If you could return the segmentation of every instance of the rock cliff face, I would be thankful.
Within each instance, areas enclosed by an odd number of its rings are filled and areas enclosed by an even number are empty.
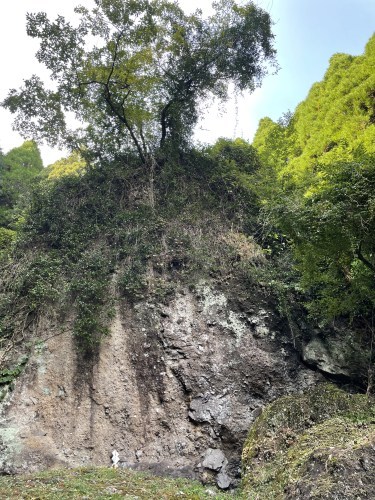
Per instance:
[[[32,353],[24,373],[16,380],[14,390],[3,400],[1,414],[1,458],[3,471],[35,470],[51,466],[91,464],[110,465],[111,451],[118,450],[122,465],[142,469],[209,480],[214,478],[223,489],[238,483],[241,450],[250,426],[265,404],[282,395],[302,390],[315,384],[320,376],[302,365],[294,351],[292,342],[266,298],[259,295],[250,298],[240,311],[238,305],[208,283],[203,283],[192,290],[180,289],[168,305],[141,301],[133,307],[126,303],[118,303],[110,334],[91,357],[85,358],[77,349],[68,323],[63,333],[55,324],[40,321],[31,349]]]

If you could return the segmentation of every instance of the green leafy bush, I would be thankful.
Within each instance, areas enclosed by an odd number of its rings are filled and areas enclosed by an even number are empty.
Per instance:
[[[4,279],[0,294],[0,315],[3,319],[3,336],[9,335],[20,328],[22,315],[27,314],[30,319],[50,307],[62,316],[73,306],[74,319],[74,334],[78,345],[84,348],[97,345],[108,331],[112,316],[115,296],[133,302],[149,297],[165,301],[181,283],[193,284],[206,276],[233,277],[234,265],[242,269],[244,273],[251,272],[251,265],[264,257],[254,241],[242,233],[254,223],[257,210],[252,191],[238,173],[246,175],[257,168],[256,157],[253,149],[242,141],[226,141],[222,140],[214,152],[190,151],[176,164],[164,164],[163,170],[156,172],[152,187],[147,171],[139,171],[138,162],[124,163],[123,158],[96,166],[89,166],[79,175],[67,175],[41,181],[35,190],[13,254],[13,262],[18,264],[3,273]],[[154,203],[149,202],[152,188]],[[245,198],[253,201],[249,204],[244,203]],[[210,187],[203,187],[207,179]],[[234,178],[229,182],[230,172]]]

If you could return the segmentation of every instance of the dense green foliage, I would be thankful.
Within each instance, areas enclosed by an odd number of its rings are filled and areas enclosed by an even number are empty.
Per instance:
[[[275,60],[269,15],[250,1],[240,6],[233,0],[220,0],[214,4],[215,12],[210,18],[204,18],[200,10],[187,16],[176,3],[165,0],[145,0],[141,2],[130,0],[95,0],[95,7],[91,12],[82,6],[75,9],[81,20],[76,28],[60,16],[52,23],[44,13],[28,14],[27,30],[29,35],[40,40],[40,48],[36,57],[50,72],[54,85],[53,91],[46,89],[41,79],[35,76],[26,81],[22,90],[12,90],[3,105],[17,114],[16,124],[21,133],[53,144],[62,143],[98,157],[112,157],[115,152],[135,151],[143,163],[154,163],[154,156],[160,156],[160,149],[179,150],[189,141],[199,114],[200,103],[208,97],[227,98],[229,83],[239,90],[254,90]],[[66,112],[72,112],[84,126],[78,131],[68,130],[65,118]],[[93,36],[96,44],[92,48]]]
[[[44,175],[48,177],[48,179],[53,179],[68,175],[78,175],[85,171],[87,165],[83,158],[76,152],[73,152],[69,157],[60,159],[55,162],[47,167],[44,171]]]
[[[258,209],[248,186],[253,172],[258,166],[254,149],[245,142],[221,140],[217,145],[203,150],[186,153],[180,164],[166,163],[151,187],[147,173],[138,170],[138,159],[127,163],[121,158],[94,168],[78,169],[58,175],[50,175],[62,165],[71,165],[71,161],[62,161],[51,167],[49,175],[36,186],[12,259],[3,269],[3,282],[0,289],[0,327],[3,338],[10,338],[41,312],[51,310],[62,316],[73,308],[75,317],[74,330],[78,345],[85,348],[95,346],[106,333],[113,313],[114,297],[133,302],[149,297],[164,300],[182,284],[193,285],[206,276],[217,277],[220,282],[244,276],[249,282],[253,270],[263,259],[262,252],[250,236],[254,231]]]
[[[22,210],[27,204],[32,188],[33,182],[43,169],[43,165],[39,149],[35,142],[31,141],[27,141],[19,147],[14,148],[4,155],[0,152],[0,225],[9,229],[13,227]]]
[[[310,294],[309,308],[312,314],[324,323],[343,314],[355,319],[361,316],[370,320],[375,302],[375,237],[374,213],[375,149],[375,36],[368,42],[364,55],[355,57],[342,54],[334,55],[322,82],[314,84],[307,98],[297,108],[294,114],[285,117],[276,124],[267,118],[261,121],[253,143],[259,154],[262,166],[255,180],[263,203],[263,219],[265,224],[276,227],[292,247],[302,279],[299,284]]]

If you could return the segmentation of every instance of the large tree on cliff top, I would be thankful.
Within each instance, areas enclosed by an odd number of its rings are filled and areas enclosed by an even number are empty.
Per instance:
[[[41,39],[37,59],[50,70],[51,84],[49,90],[36,74],[26,81],[20,90],[11,90],[3,105],[16,115],[15,126],[24,136],[73,148],[84,148],[109,154],[115,151],[134,149],[144,164],[159,150],[171,144],[175,148],[181,148],[189,138],[197,121],[200,102],[209,97],[227,98],[230,83],[238,90],[252,90],[259,85],[269,66],[275,65],[270,16],[251,2],[239,5],[233,0],[220,0],[214,4],[215,14],[205,19],[199,10],[192,15],[186,15],[176,3],[165,0],[95,0],[96,6],[91,12],[83,6],[74,10],[80,17],[79,25],[75,27],[60,16],[52,23],[43,12],[27,15],[27,32],[32,37]],[[78,131],[67,130],[66,113],[71,111],[83,125]]]

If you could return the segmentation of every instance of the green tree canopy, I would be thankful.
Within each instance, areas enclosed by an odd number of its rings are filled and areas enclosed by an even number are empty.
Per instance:
[[[314,84],[307,97],[297,108],[293,119],[294,129],[292,135],[292,139],[298,154],[292,155],[282,174],[288,176],[299,185],[305,184],[308,190],[310,181],[318,175],[323,179],[326,172],[330,170],[330,166],[337,162],[361,161],[362,157],[375,153],[375,34],[369,41],[363,55],[357,56],[352,56],[345,54],[335,54],[330,60],[329,67],[322,81]]]
[[[86,163],[79,154],[78,152],[74,152],[66,158],[60,159],[48,166],[45,170],[46,177],[50,180],[55,180],[60,178],[64,176],[76,176],[81,174],[85,172],[86,168]]]
[[[76,149],[84,148],[103,154],[133,149],[144,163],[158,150],[169,145],[180,148],[188,141],[198,117],[200,103],[211,95],[224,100],[228,95],[228,86],[232,84],[238,90],[253,90],[261,81],[270,65],[275,65],[270,16],[251,1],[240,6],[233,0],[220,0],[214,3],[215,12],[210,18],[203,18],[200,9],[191,15],[186,15],[176,2],[165,0],[95,0],[96,7],[91,11],[83,7],[75,8],[81,22],[75,27],[60,16],[51,22],[44,13],[27,14],[27,33],[41,42],[36,58],[48,68],[53,84],[49,90],[37,75],[31,76],[20,90],[11,90],[3,105],[16,115],[15,127],[26,136],[46,141],[53,145],[64,144]],[[67,130],[66,112],[72,112],[83,125],[78,131]]]
[[[262,164],[256,179],[259,183],[259,191],[264,203],[264,219],[280,229],[291,243],[302,278],[301,283],[310,296],[310,309],[316,317],[327,321],[339,315],[346,314],[352,317],[369,314],[375,306],[375,200],[374,196],[375,176],[375,35],[367,44],[364,54],[359,56],[336,54],[331,58],[329,67],[322,81],[314,84],[305,100],[299,104],[293,116],[278,123],[266,118],[261,121],[253,143],[259,154]]]
[[[258,156],[254,147],[244,140],[240,138],[233,140],[225,138],[219,138],[215,144],[207,149],[211,157],[216,160],[218,164],[225,165],[229,168],[235,168],[244,173],[249,174],[255,171],[259,166]]]
[[[13,212],[16,206],[24,206],[30,194],[30,191],[35,178],[39,175],[43,168],[43,165],[39,149],[36,143],[32,141],[26,141],[20,146],[12,149],[5,155],[1,154],[0,159],[0,225],[9,225],[13,218]]]
[[[6,165],[9,169],[14,169],[21,168],[26,170],[24,171],[29,171],[40,172],[43,168],[43,164],[39,149],[37,145],[34,141],[25,141],[21,146],[11,149],[4,157],[4,161]]]

